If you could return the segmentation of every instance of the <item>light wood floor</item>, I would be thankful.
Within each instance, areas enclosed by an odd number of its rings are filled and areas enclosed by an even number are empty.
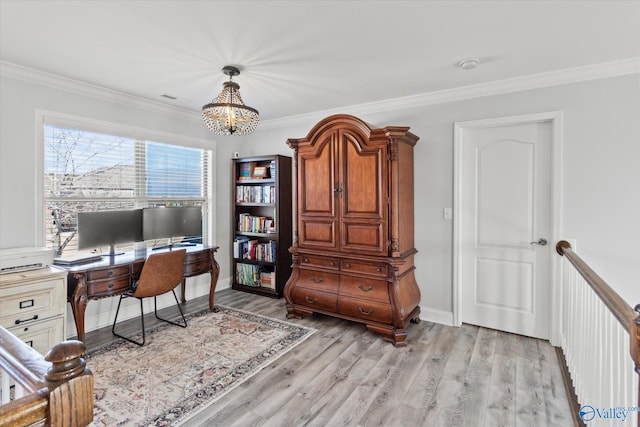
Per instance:
[[[360,324],[323,316],[314,317],[290,321],[318,329],[314,335],[232,391],[189,422],[187,426],[439,426],[570,426],[573,422],[554,348],[548,342],[464,324],[460,329],[423,321],[409,327],[407,348],[395,348]],[[228,289],[216,293],[215,303],[245,310],[285,320],[284,299],[271,299]],[[109,327],[86,334],[86,342],[89,349],[114,339]],[[187,313],[207,307],[207,296],[186,302],[182,307]],[[126,321],[122,327],[140,328],[138,322]],[[155,322],[152,314],[147,323],[147,329]]]

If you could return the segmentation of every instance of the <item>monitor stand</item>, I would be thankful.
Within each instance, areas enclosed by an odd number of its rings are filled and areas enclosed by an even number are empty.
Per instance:
[[[111,244],[109,247],[109,252],[107,255],[111,257],[113,257],[118,255],[122,255],[126,252],[115,252],[115,244]]]
[[[172,239],[170,239],[169,243],[170,244],[151,248],[153,249],[151,250],[169,249],[186,247],[190,247],[197,246],[197,244],[195,243],[187,242],[183,242],[173,243]]]

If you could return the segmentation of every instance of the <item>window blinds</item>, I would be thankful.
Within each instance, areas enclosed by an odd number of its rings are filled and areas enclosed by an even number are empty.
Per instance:
[[[45,225],[47,246],[55,248],[59,253],[76,251],[77,213],[83,211],[120,210],[152,206],[206,206],[208,192],[209,156],[206,150],[60,126],[44,125],[44,171]]]

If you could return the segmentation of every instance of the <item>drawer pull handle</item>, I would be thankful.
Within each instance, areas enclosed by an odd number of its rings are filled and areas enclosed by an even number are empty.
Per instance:
[[[113,283],[109,283],[108,286],[109,289],[113,288],[114,284],[113,286]]]
[[[330,264],[330,266],[335,266],[335,262],[331,261]]]
[[[304,258],[303,261],[303,262],[308,263],[309,261],[309,259],[308,258]]]
[[[377,268],[376,271],[377,272],[381,272],[382,271],[381,268]]]
[[[315,283],[322,283],[323,281],[323,279],[321,278],[311,277],[310,280]]]
[[[313,304],[317,302],[318,301],[317,298],[311,299],[307,296],[305,296],[306,303],[307,302]]]
[[[109,277],[113,276],[113,271],[108,271],[107,274],[108,278]]]
[[[351,264],[347,263],[345,264],[345,268],[351,268]]]
[[[34,306],[34,299],[28,299],[30,300],[21,301],[19,304],[19,308],[22,309],[32,307]]]
[[[368,292],[372,290],[374,288],[371,286],[366,287],[368,288],[364,288],[362,284],[360,284],[359,283],[358,288],[365,292]]]
[[[26,343],[29,347],[33,347],[33,341],[31,340],[27,341],[25,341],[25,345]]]
[[[28,319],[20,320],[22,319],[17,319],[15,320],[15,324],[18,325],[21,323],[28,322],[33,320],[37,320],[38,319],[38,315],[37,314],[32,317],[33,318]]]
[[[365,312],[362,308],[363,307],[358,307],[359,312],[364,315],[370,315],[372,314],[374,310],[372,308]]]

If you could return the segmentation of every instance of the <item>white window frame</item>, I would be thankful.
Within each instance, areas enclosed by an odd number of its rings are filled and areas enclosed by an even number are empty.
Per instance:
[[[48,125],[71,128],[134,138],[173,145],[206,150],[208,156],[209,172],[203,217],[203,243],[207,245],[215,245],[216,228],[215,219],[216,206],[215,185],[216,150],[214,142],[196,138],[99,120],[73,115],[43,110],[36,110],[35,143],[35,159],[36,165],[35,194],[36,198],[35,203],[36,211],[34,229],[37,230],[35,246],[46,246],[46,234],[44,216],[45,205],[44,186],[44,126]]]

